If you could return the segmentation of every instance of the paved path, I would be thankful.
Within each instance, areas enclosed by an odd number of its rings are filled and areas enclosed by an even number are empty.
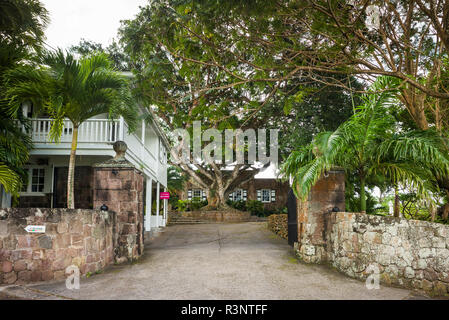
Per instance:
[[[277,237],[267,230],[264,223],[243,223],[241,224],[216,224],[175,226],[166,228],[163,233],[146,245],[145,257],[135,264],[120,266],[113,266],[101,274],[81,279],[81,288],[77,291],[66,290],[65,283],[57,283],[9,288],[4,293],[35,299],[59,299],[63,298],[80,299],[228,299],[236,300],[293,299],[413,299],[420,298],[406,290],[384,287],[379,290],[367,290],[363,282],[351,279],[323,266],[307,265],[299,262],[295,259],[292,248],[283,240]]]

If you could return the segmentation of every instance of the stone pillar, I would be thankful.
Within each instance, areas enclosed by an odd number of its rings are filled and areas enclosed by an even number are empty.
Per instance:
[[[297,201],[298,219],[298,243],[294,246],[299,257],[304,261],[310,263],[321,263],[325,262],[327,258],[326,251],[326,217],[331,211],[345,212],[345,175],[343,169],[333,169],[320,179],[311,190],[306,201]]]
[[[124,158],[127,148],[126,143],[119,141],[114,144],[114,149],[116,152],[116,157],[103,163],[94,165],[94,209],[99,209],[104,205],[108,206],[108,210],[116,212],[117,216],[116,231],[116,240],[115,259],[118,264],[127,260],[131,261],[139,257],[143,252],[143,185],[144,179],[143,174]]]

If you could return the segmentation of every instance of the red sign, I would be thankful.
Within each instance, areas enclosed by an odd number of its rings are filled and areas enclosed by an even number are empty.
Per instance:
[[[160,195],[160,199],[163,200],[169,200],[170,198],[170,193],[168,192],[161,192]]]

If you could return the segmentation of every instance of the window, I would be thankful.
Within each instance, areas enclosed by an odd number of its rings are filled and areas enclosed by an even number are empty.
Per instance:
[[[32,169],[32,177],[31,192],[42,192],[44,191],[45,173],[45,169]]]
[[[29,168],[31,169],[27,169],[28,175],[28,183],[23,184],[21,192],[26,193],[43,193],[45,189],[45,176],[46,172],[45,168]]]
[[[276,202],[276,191],[274,190],[267,189],[263,189],[261,190],[257,190],[257,200],[262,202],[265,203]]]
[[[193,191],[193,198],[202,198],[202,190],[196,189],[194,190]]]
[[[234,197],[235,201],[239,201],[243,199],[243,193],[241,189],[237,190],[236,189]]]
[[[167,152],[166,148],[162,145],[162,141],[160,138],[160,143],[159,156],[161,164],[166,164],[167,162]]]
[[[238,189],[229,194],[229,200],[234,201],[247,201],[247,191],[248,190]]]
[[[264,189],[263,191],[262,189],[262,199],[261,201],[265,203],[271,202],[271,190]]]
[[[188,200],[192,200],[194,199],[199,200],[203,200],[203,201],[207,199],[206,194],[203,190],[199,189],[195,189],[191,190],[188,190]]]

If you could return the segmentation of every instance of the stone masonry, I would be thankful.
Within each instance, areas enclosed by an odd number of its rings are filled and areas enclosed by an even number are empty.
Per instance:
[[[98,164],[94,166],[94,208],[98,209],[105,205],[111,210],[117,212],[118,245],[116,254],[118,262],[131,261],[138,258],[143,254],[144,244],[143,234],[144,230],[143,200],[144,180],[143,174],[130,163],[125,160],[123,156],[127,149],[125,142],[117,142],[113,145],[117,155],[114,159]]]
[[[395,285],[413,289],[421,289],[433,295],[449,295],[449,226],[430,222],[388,217],[368,215],[364,213],[352,213],[336,212],[345,209],[344,190],[344,175],[343,171],[333,170],[320,180],[312,189],[306,201],[298,201],[298,241],[295,245],[295,251],[300,259],[308,263],[326,263],[351,277],[359,279],[365,279],[372,274],[378,272],[380,282],[389,285]]]
[[[409,288],[421,289],[431,294],[440,296],[449,294],[449,226],[430,222],[368,215],[361,213],[332,213],[327,215],[327,229],[325,233],[327,248],[327,262],[337,269],[354,278],[366,279],[375,269],[379,270],[381,283]]]
[[[1,209],[0,214],[0,284],[19,284],[42,281],[61,280],[67,277],[65,271],[67,267],[74,265],[79,268],[82,275],[95,272],[114,262],[114,241],[115,213],[87,210],[49,209]],[[24,229],[29,225],[46,225],[46,234],[30,234]]]
[[[251,212],[245,212],[233,209],[218,211],[192,211],[179,213],[177,212],[172,212],[168,214],[170,219],[178,217],[183,217],[192,218],[214,222],[237,223],[250,221],[251,217]]]
[[[298,229],[298,242],[295,247],[300,258],[306,262],[311,263],[320,263],[326,256],[326,242],[323,236],[326,226],[326,214],[334,210],[341,211],[345,209],[345,176],[342,170],[335,169],[330,171],[316,183],[309,194],[308,198],[304,201],[297,201]]]

